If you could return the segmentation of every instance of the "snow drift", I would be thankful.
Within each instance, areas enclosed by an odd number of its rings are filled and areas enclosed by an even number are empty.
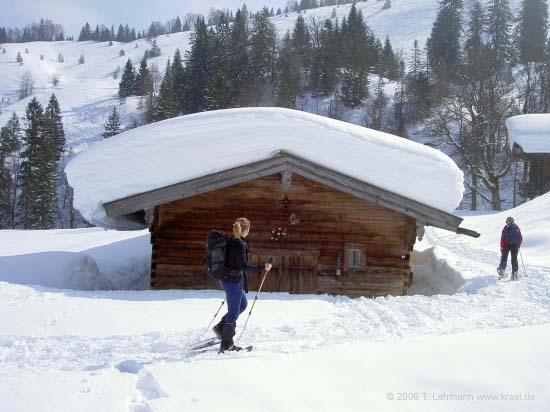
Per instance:
[[[30,284],[59,289],[86,290],[102,290],[123,289],[141,290],[149,288],[150,282],[149,276],[151,248],[147,231],[139,232],[131,232],[109,231],[97,228],[66,230],[0,230],[0,281],[21,284]]]
[[[129,226],[125,221],[107,218],[103,207],[104,203],[268,158],[285,151],[339,172],[428,205],[446,212],[452,211],[460,202],[463,192],[463,174],[451,158],[439,151],[399,137],[332,119],[294,110],[278,108],[239,108],[188,115],[141,127],[110,138],[77,155],[65,169],[71,186],[75,189],[74,204],[88,221],[101,226],[117,228]]]

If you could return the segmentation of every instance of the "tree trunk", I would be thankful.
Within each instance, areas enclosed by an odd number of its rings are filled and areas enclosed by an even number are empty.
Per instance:
[[[471,170],[471,210],[476,212],[477,208],[477,182],[478,184],[477,176],[474,169],[472,167]]]
[[[493,184],[490,189],[491,195],[491,202],[494,210],[497,211],[501,211],[502,206],[501,203],[501,198],[500,193],[499,182],[500,181],[496,180],[492,182]]]

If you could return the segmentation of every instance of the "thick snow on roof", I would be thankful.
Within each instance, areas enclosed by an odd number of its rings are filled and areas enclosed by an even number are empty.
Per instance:
[[[521,147],[525,153],[550,153],[550,114],[529,114],[510,117],[506,122],[510,137],[510,144],[512,149],[515,142]]]
[[[70,185],[74,188],[74,204],[87,220],[98,225],[115,228],[128,227],[127,222],[107,218],[103,203],[261,160],[269,158],[283,150],[339,172],[447,212],[452,211],[460,202],[463,192],[463,175],[452,159],[439,151],[399,137],[328,118],[293,110],[277,108],[239,108],[188,115],[137,128],[105,140],[76,156],[65,168]]]

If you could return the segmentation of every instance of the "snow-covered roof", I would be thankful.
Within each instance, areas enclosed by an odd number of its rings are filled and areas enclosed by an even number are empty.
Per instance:
[[[522,148],[524,153],[550,153],[550,114],[528,114],[511,117],[505,121],[509,132],[511,149],[517,143]]]
[[[461,202],[463,191],[463,174],[451,158],[437,150],[396,136],[328,118],[294,110],[278,108],[241,108],[200,113],[179,117],[137,128],[105,140],[76,156],[65,168],[70,185],[74,188],[74,204],[87,220],[97,225],[116,228],[129,226],[122,218],[107,217],[103,204],[109,202],[269,158],[283,151],[300,157],[330,169],[445,212],[451,212]]]

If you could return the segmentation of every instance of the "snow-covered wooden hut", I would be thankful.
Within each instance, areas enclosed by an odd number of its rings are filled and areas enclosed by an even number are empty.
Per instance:
[[[533,198],[550,191],[550,114],[526,114],[512,117],[506,120],[506,124],[509,134],[510,142],[512,153],[512,161],[523,163],[523,172],[519,179],[519,191],[523,198]]]
[[[207,276],[203,262],[206,235],[210,229],[220,229],[229,234],[235,218],[245,216],[251,220],[251,262],[262,262],[274,257],[274,266],[264,286],[266,291],[342,294],[353,296],[405,295],[413,280],[409,260],[416,239],[427,225],[474,236],[478,234],[459,227],[462,219],[451,214],[463,196],[463,175],[452,160],[441,152],[405,139],[327,118],[293,110],[273,108],[242,108],[189,115],[138,128],[111,138],[78,155],[65,169],[74,191],[75,205],[90,222],[106,227],[122,229],[150,228],[152,245],[151,288],[200,289],[218,287]],[[248,276],[252,291],[259,285],[259,275]]]

